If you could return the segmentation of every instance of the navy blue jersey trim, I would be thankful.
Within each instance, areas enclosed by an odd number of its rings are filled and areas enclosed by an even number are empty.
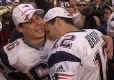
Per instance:
[[[57,51],[57,52],[51,55],[48,61],[48,64],[49,68],[53,66],[54,64],[65,61],[76,62],[81,62],[81,59],[67,52],[63,51]]]
[[[10,70],[16,70],[14,67],[9,64],[8,57],[3,48],[0,50],[0,58],[4,65]]]

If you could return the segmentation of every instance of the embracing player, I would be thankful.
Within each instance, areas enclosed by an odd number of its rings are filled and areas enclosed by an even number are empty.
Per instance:
[[[49,54],[48,64],[49,66],[49,73],[51,77],[51,80],[107,80],[106,74],[107,54],[106,50],[106,46],[105,42],[103,38],[104,35],[100,32],[94,29],[85,29],[79,30],[78,27],[74,28],[74,26],[72,24],[72,17],[64,8],[56,7],[58,8],[53,8],[48,11],[43,19],[47,22],[49,30],[52,28],[52,29],[56,28],[53,33],[53,34],[50,31],[50,35],[52,34],[52,35],[55,34],[57,31],[55,33],[55,30],[58,30],[59,34],[58,32],[58,36],[54,35],[54,37],[58,37],[56,39],[58,38],[58,40],[56,40],[54,45],[52,47]],[[80,19],[81,21],[81,16]],[[68,34],[65,34],[66,33]],[[62,36],[64,37],[61,37]]]

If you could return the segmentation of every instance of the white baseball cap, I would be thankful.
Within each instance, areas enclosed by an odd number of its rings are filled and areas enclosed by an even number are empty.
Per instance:
[[[49,10],[48,11],[45,15],[44,17],[44,21],[47,22],[57,17],[71,18],[73,18],[73,15],[63,8],[59,7],[55,7],[57,8],[53,8]]]
[[[29,21],[32,17],[34,13],[34,12],[38,11],[38,14],[43,14],[44,12],[44,10],[40,9],[36,9],[30,4],[21,4],[19,5],[15,8],[13,9],[12,18],[15,25],[19,25],[20,23],[24,23]]]

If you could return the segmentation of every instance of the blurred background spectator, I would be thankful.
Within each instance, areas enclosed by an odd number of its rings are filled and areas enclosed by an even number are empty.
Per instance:
[[[2,28],[1,27],[0,36],[0,48],[1,48],[6,44],[7,44],[10,37],[11,31],[11,27],[8,26],[9,22],[9,18],[10,12],[8,8],[4,6],[0,6],[0,20]]]
[[[80,0],[80,1],[77,5],[80,11],[82,11],[84,9],[88,7],[88,2],[83,0]]]
[[[105,5],[106,5],[104,1],[100,0],[95,0],[89,4],[89,8],[90,6],[94,11],[95,9],[96,14],[95,15],[99,17],[101,19],[102,14],[103,16],[103,12]]]
[[[113,11],[112,7],[110,5],[106,5],[104,9],[104,13],[102,17],[101,18],[101,24],[97,29],[103,33],[103,34],[107,34],[107,22],[109,17]]]
[[[38,8],[43,9],[46,13],[50,8],[54,7],[53,0],[35,0],[35,2]]]

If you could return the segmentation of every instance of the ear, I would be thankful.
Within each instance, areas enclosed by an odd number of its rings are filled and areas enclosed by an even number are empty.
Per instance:
[[[18,30],[21,34],[23,32],[23,28],[19,26],[16,26],[16,30]]]

